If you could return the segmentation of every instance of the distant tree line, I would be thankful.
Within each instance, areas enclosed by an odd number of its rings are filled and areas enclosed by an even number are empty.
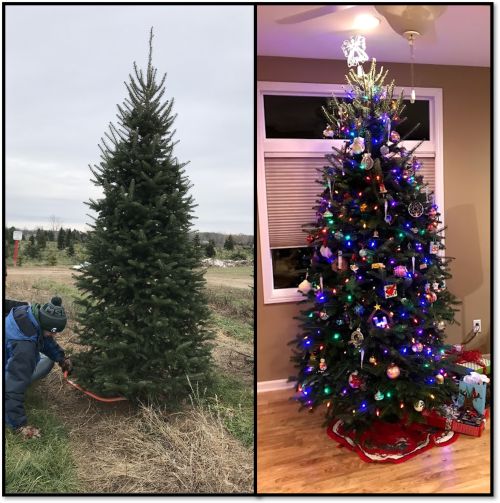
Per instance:
[[[234,245],[252,248],[254,244],[254,235],[237,234],[229,235],[221,233],[211,232],[197,232],[192,234],[194,234],[199,236],[200,241],[202,245],[206,245],[209,241],[213,242],[215,247],[222,248],[230,235]]]
[[[61,250],[65,250],[69,257],[75,255],[74,243],[85,243],[88,237],[88,233],[74,229],[69,228],[65,229],[61,226],[58,230],[46,230],[39,228],[32,230],[23,229],[22,240],[29,242],[24,249],[24,253],[28,258],[35,259],[40,258],[42,250],[46,249],[48,242],[56,242],[57,249]],[[4,243],[7,257],[12,256],[14,241],[13,236],[16,229],[14,226],[4,229]],[[55,257],[48,256],[49,262],[54,261]]]

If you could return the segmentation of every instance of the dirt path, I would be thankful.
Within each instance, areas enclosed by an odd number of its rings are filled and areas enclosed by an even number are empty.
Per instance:
[[[65,284],[72,285],[74,281],[72,276],[79,272],[68,267],[54,266],[52,267],[9,267],[7,270],[7,286],[11,279],[16,280],[24,278],[29,279],[49,278],[55,281],[59,281]],[[208,286],[220,285],[238,288],[249,288],[250,283],[253,283],[253,279],[248,274],[242,274],[240,268],[231,268],[225,269],[213,268],[209,268],[205,276]]]

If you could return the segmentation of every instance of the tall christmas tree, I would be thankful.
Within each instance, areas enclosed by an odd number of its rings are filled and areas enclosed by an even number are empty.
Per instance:
[[[184,398],[189,390],[188,375],[192,384],[206,376],[210,367],[210,340],[212,336],[206,327],[209,313],[204,293],[204,279],[200,264],[200,252],[190,239],[193,199],[188,193],[190,185],[183,166],[174,155],[172,101],[163,101],[165,76],[157,83],[157,71],[152,64],[152,35],[151,31],[149,59],[145,75],[134,63],[134,74],[127,85],[128,97],[118,109],[118,127],[112,125],[101,145],[101,162],[91,168],[94,178],[93,183],[103,188],[103,198],[87,203],[97,215],[87,242],[89,265],[83,269],[76,285],[86,294],[80,303],[82,311],[78,319],[80,342],[88,348],[77,355],[75,365],[78,382],[91,389],[106,394],[120,394],[132,399],[162,399],[173,401]]]
[[[456,298],[446,290],[445,281],[449,276],[449,259],[443,256],[444,245],[438,210],[419,172],[420,163],[415,154],[416,147],[406,151],[396,128],[403,120],[403,94],[394,97],[394,81],[385,86],[386,71],[378,70],[373,59],[369,73],[350,71],[347,79],[349,90],[345,101],[333,98],[324,110],[328,123],[324,136],[346,139],[342,147],[327,155],[328,165],[322,170],[320,182],[323,190],[315,206],[317,221],[307,226],[309,243],[313,250],[309,276],[298,287],[306,295],[308,308],[301,312],[301,332],[294,341],[297,349],[293,358],[298,368],[297,399],[309,410],[326,403],[327,419],[342,419],[345,429],[363,432],[375,422],[422,421],[422,409],[450,402],[458,388],[444,356],[445,322],[454,322]]]

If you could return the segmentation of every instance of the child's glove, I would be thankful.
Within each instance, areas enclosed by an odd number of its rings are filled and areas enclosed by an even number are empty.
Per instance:
[[[70,358],[66,357],[61,361],[60,360],[59,364],[63,372],[67,371],[69,375],[71,373],[73,369],[73,365]]]
[[[24,439],[36,438],[40,438],[41,436],[41,431],[37,428],[33,426],[24,426],[17,429],[16,432],[20,434]]]

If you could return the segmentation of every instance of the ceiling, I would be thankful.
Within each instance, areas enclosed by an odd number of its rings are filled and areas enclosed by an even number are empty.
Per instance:
[[[408,42],[390,28],[386,20],[370,5],[356,4],[356,8],[330,13],[317,18],[291,24],[281,24],[276,21],[320,7],[318,4],[302,5],[261,5],[257,7],[258,30],[257,55],[326,59],[345,59],[340,45],[353,34],[362,33],[366,38],[366,51],[370,57],[382,62],[395,62],[408,63],[410,55]],[[455,4],[448,5],[446,11],[435,21],[435,38],[430,34],[423,35],[416,40],[414,53],[415,63],[428,64],[475,66],[490,67],[490,7],[486,5]],[[382,21],[376,28],[360,32],[353,29],[354,16],[370,12]]]

